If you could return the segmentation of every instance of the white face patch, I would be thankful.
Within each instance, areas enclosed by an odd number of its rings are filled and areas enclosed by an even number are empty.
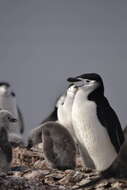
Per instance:
[[[3,86],[0,87],[0,95],[7,95],[9,92],[7,87],[3,85]]]
[[[84,94],[85,94],[86,97],[97,88],[98,88],[99,84],[97,81],[93,80],[79,78],[77,79],[81,80],[80,83],[78,82],[75,83],[76,86],[78,86],[78,92],[81,88],[82,89]]]

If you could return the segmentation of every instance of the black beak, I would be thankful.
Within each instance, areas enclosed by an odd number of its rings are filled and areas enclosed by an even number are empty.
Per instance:
[[[14,92],[11,92],[11,94],[14,98],[16,96]]]
[[[15,118],[9,118],[9,121],[13,123],[17,122],[17,119]]]
[[[75,77],[76,78],[69,77],[71,78],[67,78],[67,81],[70,82],[77,82],[81,81],[81,80]]]

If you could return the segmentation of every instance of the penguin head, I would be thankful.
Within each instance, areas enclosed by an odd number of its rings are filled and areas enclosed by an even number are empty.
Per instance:
[[[95,73],[85,73],[87,74],[83,74],[75,77],[69,78],[66,80],[68,81],[75,84],[76,85],[84,90],[89,95],[89,99],[93,99],[98,96],[99,99],[99,97],[104,95],[104,87],[102,78],[100,77],[101,76]]]
[[[78,89],[78,86],[74,84],[72,84],[68,87],[67,92],[67,96],[69,96],[74,97]]]
[[[0,95],[6,96],[10,96],[10,95],[14,97],[15,97],[15,93],[12,91],[11,86],[9,83],[5,82],[0,82]]]
[[[10,123],[14,123],[18,121],[17,120],[12,114],[12,113],[7,110],[3,109],[0,109],[0,123],[4,122],[8,123],[12,122]]]

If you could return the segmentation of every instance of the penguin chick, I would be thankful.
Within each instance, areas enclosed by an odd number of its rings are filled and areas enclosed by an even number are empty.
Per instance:
[[[54,109],[48,117],[41,122],[39,126],[31,130],[29,137],[28,135],[27,148],[29,149],[36,145],[40,143],[42,143],[42,124],[43,124],[48,121],[56,121],[58,120],[57,116],[57,112],[58,106],[59,104],[63,104],[65,98],[65,94],[64,94],[60,96],[59,96],[56,101]]]
[[[8,136],[8,140],[12,146],[13,147],[25,147],[25,143],[23,141],[22,137],[19,135],[15,133],[9,133]]]
[[[0,172],[7,172],[9,168],[10,164],[12,160],[12,150],[11,145],[8,140],[8,136],[7,131],[4,127],[0,127]]]
[[[76,164],[76,149],[75,144],[73,139],[66,128],[65,128],[60,124],[56,122],[52,122],[51,121],[44,123],[42,126],[42,131],[43,145],[43,149],[45,157],[48,162],[52,168],[56,168],[61,170],[70,169],[74,169]]]
[[[11,122],[9,130],[11,132],[20,132],[22,134],[24,131],[24,121],[22,113],[18,105],[17,106],[16,96],[14,92],[13,93],[12,88],[10,84],[6,82],[0,82],[0,108],[5,109],[12,113],[15,117],[16,118],[18,119],[17,123],[13,123],[13,125]]]
[[[0,127],[4,127],[8,132],[10,124],[10,123],[14,123],[17,122],[17,119],[13,117],[15,116],[11,115],[13,114],[8,111],[9,110],[0,109]]]
[[[30,134],[28,138],[27,147],[29,149],[36,145],[37,144],[42,143],[42,125],[39,126],[31,130]]]
[[[113,177],[114,178],[125,178],[123,179],[127,178],[127,140],[125,140],[121,147],[117,157],[109,168],[102,172],[100,172],[100,176],[95,179],[94,179],[91,181],[76,188],[73,189],[86,188],[90,188],[88,187],[94,188],[94,186],[101,182],[101,181],[105,179],[109,179]]]

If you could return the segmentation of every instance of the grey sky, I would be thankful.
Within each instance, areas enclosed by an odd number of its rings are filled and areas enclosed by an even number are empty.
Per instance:
[[[63,90],[67,83],[66,78],[70,76],[82,74],[86,72],[97,72],[103,77],[105,86],[105,93],[109,100],[112,106],[116,111],[123,126],[127,123],[127,67],[127,0],[1,0],[0,3],[0,80],[5,80],[10,82],[13,86],[17,95],[18,102],[24,114],[26,126],[27,127],[26,134],[28,134],[28,129],[36,126],[52,109],[55,99]]]

